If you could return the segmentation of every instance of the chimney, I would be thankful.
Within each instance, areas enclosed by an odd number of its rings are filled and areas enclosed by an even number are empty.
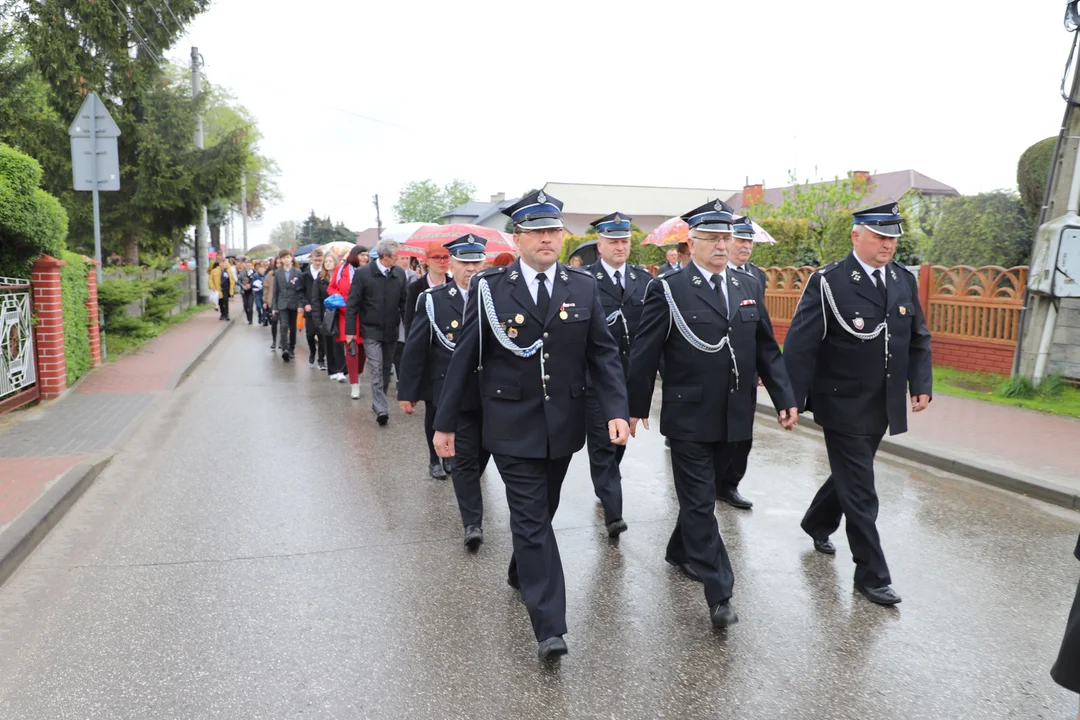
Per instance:
[[[759,202],[763,199],[764,191],[763,184],[744,185],[742,197],[742,204],[744,208]]]
[[[491,199],[490,202],[495,203],[499,203],[505,201],[505,192],[499,192],[499,193],[491,195]]]
[[[870,172],[856,170],[851,173],[853,184],[857,187],[864,187],[870,184]]]

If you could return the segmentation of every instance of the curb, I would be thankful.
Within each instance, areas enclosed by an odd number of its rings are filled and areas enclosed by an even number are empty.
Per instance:
[[[220,326],[202,346],[191,355],[186,363],[174,372],[165,385],[165,391],[171,391],[176,389],[191,373],[219,341],[224,334],[233,326],[234,321],[230,320]]]
[[[60,476],[24,511],[5,529],[0,533],[0,586],[4,583],[47,535],[110,462],[116,452],[109,451],[91,460],[75,465]]]
[[[879,450],[912,461],[1002,489],[1010,491],[1074,510],[1080,510],[1080,496],[1073,490],[1048,480],[1017,472],[1006,472],[978,462],[954,459],[933,451],[918,449],[886,438],[879,444]],[[799,427],[820,432],[822,428],[810,418],[800,414]],[[776,412],[770,404],[757,403],[757,412],[773,418]]]

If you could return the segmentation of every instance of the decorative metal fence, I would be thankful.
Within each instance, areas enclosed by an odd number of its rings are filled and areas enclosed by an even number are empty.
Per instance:
[[[33,338],[32,289],[28,279],[0,277],[0,413],[38,398],[36,363]]]

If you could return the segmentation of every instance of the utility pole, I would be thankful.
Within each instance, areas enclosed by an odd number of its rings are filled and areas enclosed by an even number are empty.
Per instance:
[[[378,194],[374,194],[374,206],[376,210],[377,226],[377,238],[381,239],[382,228],[380,211],[379,200]]]
[[[208,274],[208,245],[209,231],[207,209],[204,204],[200,210],[200,214],[196,234],[196,267],[197,299],[200,304],[209,302]],[[197,99],[201,93],[201,82],[200,69],[203,63],[203,59],[197,48],[193,46],[191,51],[192,97]],[[204,147],[203,121],[201,112],[197,118],[197,126],[195,136],[195,146],[202,151]]]
[[[241,181],[241,204],[242,224],[243,246],[245,255],[248,249],[248,227],[247,194],[246,170],[242,172]]]

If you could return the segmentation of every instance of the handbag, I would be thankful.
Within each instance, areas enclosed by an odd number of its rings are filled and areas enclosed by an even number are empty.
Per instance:
[[[336,309],[332,311],[328,310],[324,311],[323,320],[323,333],[329,336],[336,336],[338,332],[338,327],[337,318],[338,312]]]

